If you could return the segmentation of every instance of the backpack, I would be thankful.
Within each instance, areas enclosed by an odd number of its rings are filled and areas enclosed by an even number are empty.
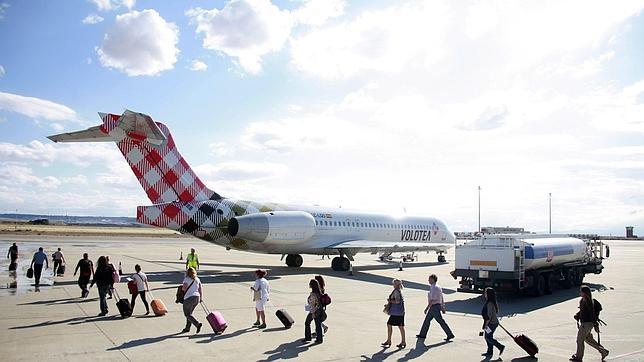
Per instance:
[[[602,310],[603,309],[601,304],[597,299],[593,299],[593,308],[595,315],[595,319],[597,322],[598,323],[605,325],[607,324],[599,318],[600,313]]]
[[[322,305],[326,307],[327,305],[331,304],[331,299],[329,295],[325,293],[320,296],[320,301]]]

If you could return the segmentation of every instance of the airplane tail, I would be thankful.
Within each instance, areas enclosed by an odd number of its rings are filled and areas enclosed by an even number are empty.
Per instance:
[[[178,151],[168,128],[162,123],[153,121],[150,116],[127,110],[121,115],[98,113],[104,123],[86,130],[49,136],[48,138],[55,142],[91,142],[114,141],[130,166],[136,177],[153,204],[179,201],[184,202],[200,201],[221,199],[220,195],[205,186]]]

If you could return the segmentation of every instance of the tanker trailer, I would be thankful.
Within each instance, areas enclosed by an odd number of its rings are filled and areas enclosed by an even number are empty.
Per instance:
[[[499,291],[529,292],[537,296],[552,293],[557,287],[568,288],[581,285],[585,274],[598,274],[602,272],[603,248],[600,240],[584,240],[564,235],[559,236],[551,235],[520,234],[518,235],[483,235],[478,239],[462,245],[457,245],[455,249],[455,270],[451,273],[455,279],[461,277],[459,291],[478,292],[487,287],[492,287]]]

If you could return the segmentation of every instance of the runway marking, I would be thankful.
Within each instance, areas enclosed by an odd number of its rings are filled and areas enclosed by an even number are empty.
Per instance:
[[[640,349],[640,350],[616,356],[607,358],[604,360],[613,360],[630,356],[635,355],[642,353],[644,353],[644,349]]]

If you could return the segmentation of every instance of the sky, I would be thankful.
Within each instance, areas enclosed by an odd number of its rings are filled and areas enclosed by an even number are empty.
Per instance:
[[[101,124],[97,112],[121,113],[126,109],[147,114],[169,127],[182,154],[208,186],[227,198],[317,205],[378,212],[439,217],[454,231],[476,231],[480,191],[481,226],[514,226],[537,232],[548,232],[549,198],[552,194],[552,232],[624,234],[624,226],[635,226],[635,234],[644,232],[644,1],[380,1],[309,0],[155,1],[136,0],[22,1],[0,0],[0,212],[111,216],[135,216],[136,206],[150,203],[114,143],[54,144],[46,136]]]

